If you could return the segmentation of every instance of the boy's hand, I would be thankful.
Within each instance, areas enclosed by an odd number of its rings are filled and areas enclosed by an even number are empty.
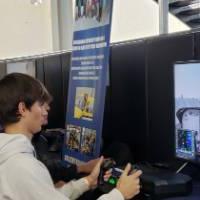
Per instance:
[[[135,196],[140,192],[140,180],[139,178],[143,171],[139,170],[130,175],[128,175],[131,169],[131,165],[129,164],[128,163],[118,182],[116,188],[121,192],[125,199],[130,199]]]
[[[100,168],[102,164],[104,159],[103,156],[101,156],[97,163],[90,174],[86,177],[85,177],[89,184],[90,188],[95,188],[97,186],[99,173],[100,173]]]

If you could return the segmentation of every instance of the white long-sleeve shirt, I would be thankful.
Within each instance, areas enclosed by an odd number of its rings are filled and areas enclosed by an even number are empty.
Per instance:
[[[29,139],[25,136],[21,134],[15,134],[11,135],[2,133],[0,135],[0,200],[67,200],[71,199],[72,200],[77,198],[89,189],[87,184],[83,178],[76,181],[72,181],[65,185],[59,189],[54,188],[53,182],[47,169],[43,164],[34,157],[34,149]],[[122,195],[116,188],[109,193],[101,196],[98,200],[124,200]]]

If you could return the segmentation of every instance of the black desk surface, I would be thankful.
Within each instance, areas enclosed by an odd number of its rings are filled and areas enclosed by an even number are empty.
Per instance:
[[[187,196],[179,197],[168,198],[162,199],[165,200],[200,200],[200,182],[194,181],[193,184],[193,191],[191,195]]]
[[[195,181],[193,183],[193,190],[191,194],[187,196],[183,196],[177,197],[166,198],[156,199],[157,200],[200,200],[200,180],[199,182]],[[132,199],[135,200],[155,200],[154,198],[150,197],[146,197],[142,195],[138,195],[140,196],[136,196],[136,197]]]

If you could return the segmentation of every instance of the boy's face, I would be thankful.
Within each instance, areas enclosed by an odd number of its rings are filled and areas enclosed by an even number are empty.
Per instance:
[[[44,105],[45,110],[47,111],[47,115],[44,115],[43,125],[47,125],[48,123],[48,113],[50,109],[50,107],[49,103],[45,102]]]
[[[26,113],[26,118],[25,120],[27,128],[31,134],[37,133],[37,132],[41,131],[41,126],[48,122],[47,117],[48,119],[48,114],[49,106],[46,106],[49,104],[44,103],[42,104],[38,101],[34,103],[30,109],[29,111],[27,108]]]

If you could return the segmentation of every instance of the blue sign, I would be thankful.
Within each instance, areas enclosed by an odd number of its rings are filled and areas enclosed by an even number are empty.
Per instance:
[[[66,117],[66,132],[64,150],[63,148],[64,161],[75,164],[87,161],[98,157],[100,153],[101,137],[105,97],[109,57],[109,47],[111,23],[112,5],[112,0],[76,0],[75,17],[73,43],[73,49],[71,59],[71,64],[68,97],[68,101]]]

